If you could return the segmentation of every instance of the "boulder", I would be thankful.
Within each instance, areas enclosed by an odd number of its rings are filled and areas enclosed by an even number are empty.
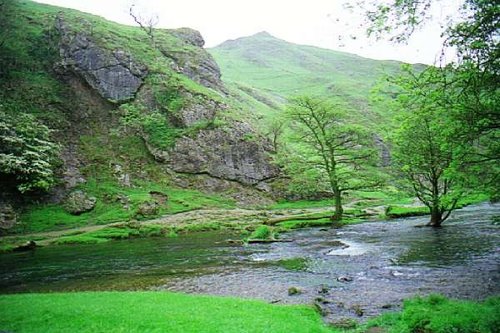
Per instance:
[[[97,201],[95,197],[90,196],[83,191],[79,190],[75,190],[69,194],[66,198],[64,202],[64,207],[67,212],[73,215],[79,215],[93,210]]]
[[[159,213],[160,205],[156,200],[147,200],[149,201],[145,201],[138,206],[136,213],[136,217],[148,217],[155,216]]]

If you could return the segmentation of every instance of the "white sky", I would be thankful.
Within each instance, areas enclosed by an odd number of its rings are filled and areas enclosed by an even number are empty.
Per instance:
[[[159,1],[135,0],[36,0],[40,2],[72,8],[99,15],[111,20],[126,24],[134,24],[128,14],[128,8],[132,2],[136,3],[136,8],[147,16],[147,13],[156,13],[160,20],[157,27],[170,28],[189,27],[200,31],[206,42],[206,47],[213,47],[227,40],[250,35],[264,30],[275,36],[290,42],[310,45],[358,54],[365,57],[376,59],[390,59],[413,63],[434,64],[441,52],[440,23],[456,11],[461,1],[457,0],[442,0],[446,6],[432,11],[433,20],[414,35],[408,45],[393,45],[386,41],[369,40],[364,37],[361,17],[353,15],[341,6],[347,0],[244,0],[167,0]],[[351,34],[358,36],[356,40],[350,38]]]

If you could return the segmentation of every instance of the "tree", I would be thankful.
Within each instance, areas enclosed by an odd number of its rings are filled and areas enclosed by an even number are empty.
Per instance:
[[[400,88],[396,106],[405,111],[400,120],[400,127],[394,132],[393,139],[394,149],[393,154],[394,160],[397,166],[410,185],[413,192],[429,210],[431,217],[428,226],[439,227],[449,217],[451,212],[456,208],[458,201],[467,191],[467,187],[473,182],[473,175],[469,173],[468,161],[474,149],[473,145],[464,145],[462,140],[456,136],[456,129],[459,123],[455,118],[449,116],[456,112],[457,105],[453,99],[457,94],[456,87],[446,82],[453,82],[453,75],[441,68],[430,67],[417,75],[409,69],[406,76],[399,77],[395,83]]]
[[[442,131],[449,133],[449,139],[458,144],[461,153],[459,158],[461,170],[468,170],[469,175],[480,172],[482,178],[474,184],[490,192],[493,198],[500,197],[497,184],[500,177],[499,163],[500,155],[500,109],[500,94],[498,88],[500,69],[500,50],[498,42],[500,38],[500,6],[497,1],[485,0],[465,0],[460,11],[455,20],[443,26],[442,36],[446,38],[443,47],[454,47],[458,58],[453,62],[441,67],[437,70],[426,71],[418,80],[419,89],[412,91],[407,89],[408,94],[417,97],[415,91],[422,92],[426,90],[428,96],[440,92],[442,112],[438,116],[447,120],[442,123]],[[441,4],[442,0],[431,1],[427,0],[391,0],[381,4],[371,1],[362,1],[371,4],[371,9],[367,10],[366,15],[370,23],[368,33],[378,36],[389,33],[394,41],[405,42],[417,28],[424,24],[429,17],[428,13],[432,7]]]
[[[335,205],[335,213],[331,220],[341,220],[343,216],[343,210],[342,199],[344,194],[349,191],[377,186],[380,182],[375,180],[370,168],[375,166],[377,154],[373,147],[373,137],[364,129],[359,126],[348,124],[346,120],[346,114],[338,106],[324,100],[306,96],[291,99],[285,112],[288,119],[290,128],[295,138],[295,145],[289,148],[291,152],[288,157],[289,165],[299,166],[292,174],[299,177],[309,176],[320,182],[324,182],[333,194]],[[299,167],[301,172],[296,172]]]
[[[135,9],[135,4],[132,4],[129,8],[129,14],[136,24],[138,24],[141,29],[147,34],[151,41],[153,48],[156,48],[156,42],[154,33],[154,29],[159,22],[159,18],[157,14],[153,14],[148,16],[138,13]]]
[[[13,116],[3,111],[0,104],[0,176],[2,187],[5,190],[13,186],[22,193],[38,190],[47,191],[55,184],[55,179],[54,170],[57,166],[59,160],[58,158],[59,146],[50,140],[50,131],[48,127],[36,121],[34,117],[28,114],[17,114]]]

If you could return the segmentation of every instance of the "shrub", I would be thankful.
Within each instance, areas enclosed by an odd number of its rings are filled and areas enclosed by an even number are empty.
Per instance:
[[[35,190],[39,190],[48,191],[56,182],[54,171],[59,161],[58,157],[59,149],[59,145],[50,140],[50,136],[51,130],[46,126],[38,122],[34,116],[27,114],[22,114],[10,115],[2,110],[2,105],[0,105],[0,175],[4,182],[11,183],[3,185],[13,185],[22,193]]]

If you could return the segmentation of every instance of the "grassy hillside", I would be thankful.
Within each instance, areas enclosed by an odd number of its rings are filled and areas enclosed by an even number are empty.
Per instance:
[[[198,83],[179,73],[172,66],[173,60],[164,54],[183,55],[192,62],[207,56],[204,50],[179,38],[173,30],[155,29],[156,48],[152,46],[148,36],[139,28],[107,21],[100,17],[69,9],[22,0],[7,1],[1,12],[0,57],[0,114],[8,114],[13,120],[20,114],[29,114],[35,125],[42,123],[50,129],[51,140],[60,146],[60,161],[55,171],[57,186],[49,201],[39,193],[20,194],[11,189],[4,174],[0,174],[0,203],[5,197],[16,205],[19,224],[12,230],[19,231],[43,230],[89,224],[100,224],[134,218],[139,205],[151,200],[150,191],[166,192],[170,198],[169,204],[160,208],[159,213],[170,213],[197,208],[234,206],[233,201],[217,195],[203,194],[192,189],[188,190],[176,188],[172,177],[187,178],[182,175],[173,175],[164,164],[158,163],[148,151],[144,139],[131,126],[142,126],[141,130],[154,146],[157,142],[166,145],[180,135],[193,135],[208,126],[216,126],[209,122],[175,129],[167,122],[177,106],[223,100],[221,94]],[[107,53],[121,50],[131,55],[136,62],[147,67],[150,74],[144,81],[145,94],[153,94],[158,104],[133,119],[124,119],[124,104],[102,98],[74,73],[61,65],[60,46],[61,35],[56,26],[56,19],[61,12],[72,35],[83,33]],[[75,186],[98,199],[96,208],[91,212],[75,216],[68,214],[56,201],[62,197],[65,177],[84,179]],[[121,173],[130,175],[130,185],[123,185],[117,178],[117,165]],[[142,110],[134,100],[125,105]],[[125,198],[126,203],[120,203],[120,198]],[[223,125],[224,120],[216,119]]]
[[[261,32],[252,36],[227,41],[216,47],[209,50],[220,66],[223,80],[246,104],[251,105],[263,116],[275,114],[278,110],[279,105],[286,101],[286,97],[302,94],[308,94],[329,97],[338,97],[352,107],[361,118],[367,125],[382,123],[393,117],[382,110],[376,110],[370,105],[369,98],[370,92],[380,79],[385,75],[390,75],[396,73],[400,70],[401,63],[394,61],[381,61],[364,58],[356,55],[308,46],[294,44],[276,38],[265,32]]]

